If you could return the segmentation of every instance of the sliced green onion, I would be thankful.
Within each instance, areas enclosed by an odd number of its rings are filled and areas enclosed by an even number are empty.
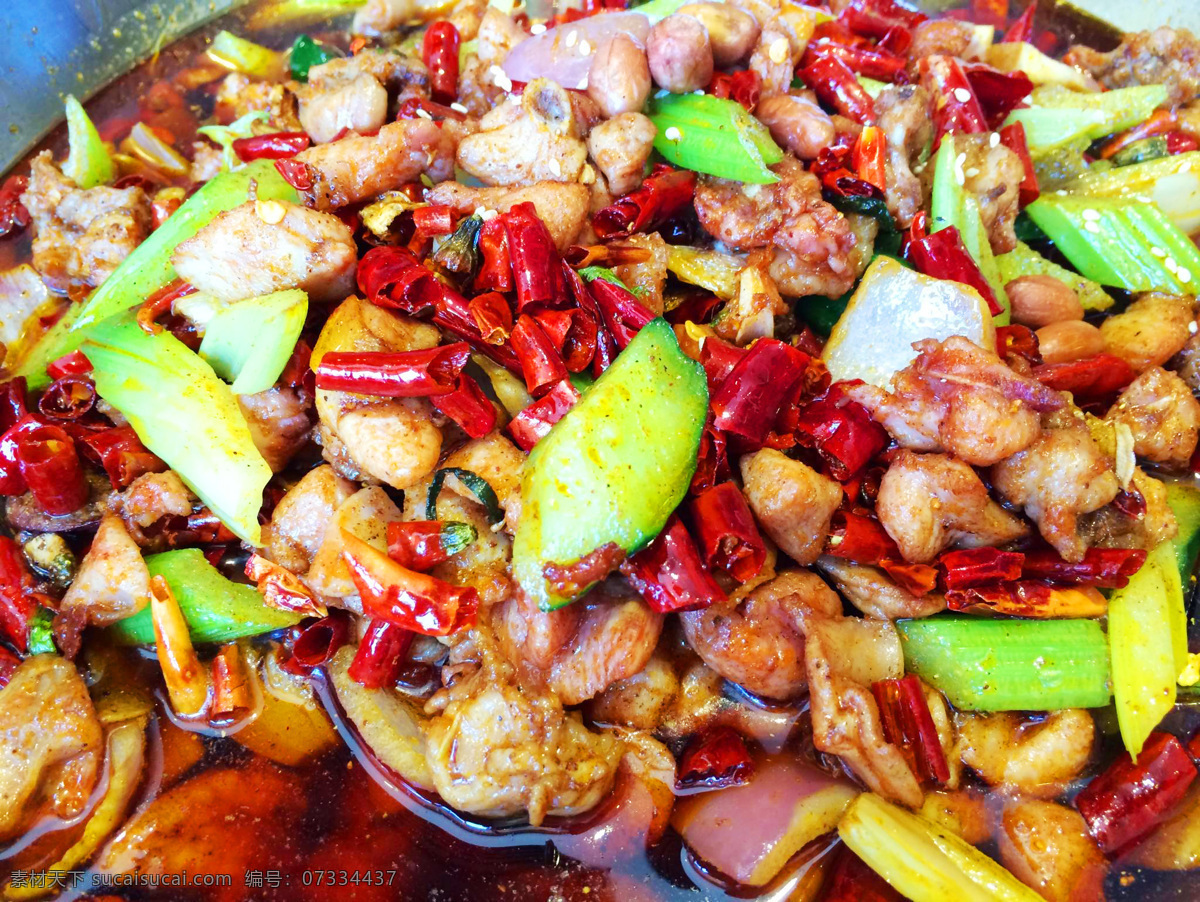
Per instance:
[[[189,548],[148,556],[145,561],[151,577],[162,576],[170,587],[188,624],[192,641],[199,644],[224,642],[292,626],[302,618],[298,614],[268,606],[253,586],[231,582],[210,564],[199,549]],[[114,624],[107,631],[117,642],[127,645],[153,645],[155,640],[150,608],[146,607],[136,614]]]
[[[1132,577],[1125,588],[1115,590],[1109,600],[1108,625],[1114,698],[1121,735],[1126,749],[1136,759],[1148,737],[1174,705],[1178,675],[1186,664],[1186,624],[1182,586],[1173,542],[1163,542],[1152,551],[1142,568]]]
[[[236,394],[254,394],[272,388],[288,361],[304,325],[308,310],[307,295],[300,289],[291,289],[241,301],[218,310],[209,321],[198,353],[224,380],[232,382],[231,390]]]
[[[459,479],[485,508],[488,521],[494,525],[503,521],[505,515],[495,492],[487,481],[472,471],[463,468],[447,467],[436,471],[429,487],[426,504],[426,520],[437,520],[437,500],[442,490],[447,475],[452,475]]]
[[[1164,291],[1176,294],[1193,294],[1200,279],[1200,252],[1187,236],[1154,204],[1114,198],[1044,195],[1026,208],[1028,214],[1081,274],[1101,284],[1123,288],[1130,291]]]
[[[165,461],[233,533],[256,547],[262,544],[258,518],[263,491],[273,472],[256,447],[233,393],[205,362],[166,330],[152,336],[143,331],[129,314],[94,326],[82,349],[92,365],[97,394],[126,417],[145,446]]]
[[[1047,275],[1058,279],[1071,287],[1077,294],[1085,310],[1105,310],[1112,306],[1114,300],[1096,283],[1043,257],[1021,240],[1014,249],[995,258],[1000,278],[1006,283],[1025,275]]]
[[[206,53],[212,60],[229,69],[267,80],[274,80],[283,73],[283,54],[235,35],[223,29],[215,36]]]
[[[657,129],[653,147],[670,163],[694,171],[753,184],[770,184],[779,180],[767,167],[783,160],[783,152],[773,141],[767,128],[735,101],[702,94],[656,96],[650,101],[649,114]]]
[[[253,123],[257,121],[264,121],[268,119],[268,113],[263,110],[256,110],[243,115],[227,126],[211,125],[198,128],[197,132],[212,140],[222,148],[222,170],[229,171],[239,168],[242,164],[233,149],[233,142],[238,139],[248,138],[254,136]]]
[[[109,183],[113,178],[115,169],[108,151],[95,126],[80,103],[74,96],[68,95],[65,104],[68,133],[69,154],[62,167],[63,173],[81,188],[86,189]]]
[[[1042,896],[1026,886],[994,860],[949,831],[920,815],[909,812],[872,793],[862,793],[850,804],[838,825],[838,835],[854,853],[906,898],[923,902],[1041,902]]]
[[[1053,620],[1039,621],[1005,620],[952,616],[939,616],[925,619],[897,621],[908,669],[945,694],[958,709],[993,711],[1018,710],[1051,710],[1069,707],[1103,707],[1110,699],[1108,645],[1099,623],[1088,620]]]

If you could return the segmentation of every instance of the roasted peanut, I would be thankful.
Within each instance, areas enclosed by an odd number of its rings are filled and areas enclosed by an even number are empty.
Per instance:
[[[589,70],[587,91],[588,95],[600,108],[606,117],[610,118],[628,112],[640,112],[644,106],[651,89],[651,76],[645,52],[626,34],[617,34],[603,42],[595,53]]]
[[[757,118],[767,126],[776,142],[803,160],[814,160],[821,149],[832,144],[836,134],[833,120],[812,100],[804,96],[781,94],[760,100],[755,112]]]
[[[1083,308],[1074,290],[1059,279],[1046,275],[1026,275],[1010,281],[1005,287],[1012,305],[1012,318],[1015,322],[1037,329],[1050,324],[1070,320],[1082,320]]]
[[[692,16],[674,13],[653,26],[647,40],[647,57],[650,71],[655,82],[661,87],[673,93],[685,93],[702,89],[711,81],[714,65],[712,48],[707,30],[699,20]]]
[[[680,8],[677,12],[693,16],[707,28],[715,66],[723,68],[734,65],[746,59],[754,47],[760,32],[760,27],[754,16],[728,3],[690,3]]]
[[[1098,328],[1080,320],[1063,320],[1040,328],[1036,332],[1042,357],[1045,363],[1059,363],[1084,359],[1100,353],[1104,348],[1103,336]]]

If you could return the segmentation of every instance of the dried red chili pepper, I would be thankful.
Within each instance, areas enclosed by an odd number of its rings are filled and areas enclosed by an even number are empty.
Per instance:
[[[121,426],[97,431],[89,431],[79,436],[79,441],[87,455],[103,467],[115,489],[122,490],[140,475],[151,472],[161,472],[167,470],[167,464],[143,446],[132,426]]]
[[[950,778],[948,764],[919,679],[911,674],[902,678],[877,681],[871,687],[880,711],[882,727],[885,739],[899,748],[913,772],[921,782],[946,783]]]
[[[1033,21],[1037,8],[1037,1],[1033,0],[1013,23],[1003,35],[1002,43],[1017,43],[1022,42],[1031,43],[1033,36]]]
[[[753,68],[730,73],[720,72],[715,73],[706,90],[710,94],[721,99],[732,99],[744,107],[747,111],[752,112],[761,97],[762,78]]]
[[[1001,581],[1017,580],[1021,578],[1025,556],[1019,552],[1003,551],[989,547],[944,552],[938,560],[943,570],[943,577],[948,588],[954,590],[986,585]]]
[[[865,515],[844,510],[834,512],[831,522],[829,538],[824,549],[825,554],[863,564],[875,565],[881,560],[887,558],[901,559],[897,546],[878,521]]]
[[[478,247],[481,258],[481,264],[474,282],[474,289],[479,290],[492,290],[506,292],[511,290],[513,278],[512,265],[508,248],[507,232],[503,220],[499,217],[493,217],[482,225],[478,238]]]
[[[1042,364],[1038,338],[1035,332],[1027,326],[1016,324],[996,327],[996,337],[997,355],[1011,364],[1013,359],[1020,358],[1032,366],[1037,366]]]
[[[606,578],[626,560],[626,551],[614,542],[608,542],[586,554],[577,560],[568,563],[548,562],[543,566],[543,577],[557,595],[564,598],[575,598],[596,582]]]
[[[699,552],[707,567],[724,569],[736,580],[743,583],[754,577],[761,571],[766,558],[766,547],[753,515],[742,493],[734,482],[724,482],[700,493],[689,502],[689,521],[696,536]]]
[[[0,646],[0,689],[4,688],[10,681],[13,674],[22,661],[4,646]]]
[[[716,336],[708,336],[704,340],[700,353],[700,361],[706,373],[710,397],[715,396],[730,374],[741,360],[745,358],[749,352],[747,348],[742,348]]]
[[[856,34],[882,39],[895,29],[910,31],[929,18],[923,14],[910,10],[891,0],[852,0],[839,15],[838,19]]]
[[[719,726],[693,738],[680,758],[675,788],[679,791],[715,790],[743,784],[749,780],[753,773],[753,763],[743,738],[731,727]]]
[[[527,388],[535,397],[539,397],[557,383],[568,378],[569,374],[561,355],[547,334],[530,315],[524,314],[517,319],[510,337],[510,343],[521,365]]]
[[[697,175],[690,170],[677,170],[665,164],[656,164],[640,187],[604,208],[593,216],[593,227],[600,238],[605,239],[615,236],[656,230],[682,209],[692,203]]]
[[[377,305],[397,309],[409,315],[415,315],[438,305],[447,295],[458,295],[452,289],[437,280],[429,270],[422,266],[414,254],[405,248],[390,246],[382,246],[370,249],[360,261],[357,274],[358,286],[366,298]]]
[[[1133,381],[1136,374],[1127,361],[1111,354],[1103,353],[1084,360],[1053,364],[1044,364],[1034,368],[1033,375],[1044,385],[1054,390],[1071,392],[1077,402],[1103,398],[1113,395]]]
[[[939,146],[942,136],[948,133],[979,133],[988,131],[988,124],[981,105],[959,61],[954,57],[943,55],[930,55],[922,58],[919,65],[921,82],[935,99],[933,118],[935,129],[934,150]]]
[[[580,310],[590,315],[597,328],[595,343],[591,361],[592,373],[597,378],[612,363],[618,352],[617,342],[609,330],[606,318],[590,289],[581,276],[564,260],[562,264],[564,279],[570,294],[575,300]]]
[[[782,407],[805,377],[811,358],[797,349],[776,339],[764,338],[756,342],[725,379],[712,399],[716,428],[740,438],[749,446],[760,447],[772,428]]]
[[[30,625],[38,606],[32,594],[33,580],[20,547],[12,538],[0,535],[0,630],[8,641],[20,652],[26,652]]]
[[[831,106],[839,113],[860,124],[872,124],[875,120],[874,102],[856,78],[855,74],[844,61],[831,55],[817,55],[811,62],[797,73],[823,102]]]
[[[957,228],[949,226],[916,241],[910,242],[908,248],[909,259],[918,271],[931,277],[959,282],[975,289],[987,303],[992,314],[997,315],[1003,311],[990,285],[965,247]]]
[[[1175,155],[1192,151],[1200,147],[1200,143],[1191,135],[1181,131],[1173,131],[1166,134],[1165,138],[1168,155]]]
[[[886,430],[872,418],[870,412],[860,404],[846,396],[844,386],[852,383],[835,383],[823,394],[802,409],[797,420],[796,433],[800,444],[815,449],[828,466],[831,475],[840,482],[848,482],[861,472],[864,467],[886,447],[889,439]]]
[[[485,341],[471,313],[468,301],[456,292],[446,289],[437,300],[432,322],[445,330],[458,336],[486,355],[514,373],[521,373],[520,364],[512,348],[508,345],[495,345]]]
[[[908,562],[898,557],[885,557],[878,562],[878,566],[900,586],[917,597],[922,597],[936,588],[938,573],[937,568],[924,564]]]
[[[853,152],[853,168],[859,178],[883,191],[887,189],[886,173],[887,141],[882,129],[877,126],[867,126],[862,131],[855,144]]]
[[[23,419],[28,414],[27,397],[27,381],[25,377],[19,376],[0,384],[0,432],[7,431]]]
[[[497,420],[496,410],[475,379],[466,374],[459,376],[454,390],[448,393],[429,397],[432,405],[440,412],[455,422],[470,438],[481,438],[494,430]]]
[[[654,318],[654,314],[629,291],[623,287],[603,279],[594,279],[589,286],[591,295],[595,300],[607,329],[615,341],[617,348],[625,349],[639,330]]]
[[[904,898],[880,876],[846,846],[842,845],[837,854],[832,871],[824,882],[828,888],[821,897],[822,902],[904,902]]]
[[[75,350],[51,362],[47,367],[47,373],[51,378],[56,380],[66,376],[79,376],[86,375],[92,371],[93,367],[81,350]]]
[[[594,359],[599,339],[599,321],[588,311],[580,307],[563,312],[567,318],[568,325],[562,340],[561,349],[568,371],[572,373],[580,373],[587,369]]]
[[[349,678],[368,688],[381,688],[394,686],[399,677],[413,640],[415,633],[384,620],[371,620],[347,671]]]
[[[48,514],[60,516],[75,512],[87,502],[88,486],[73,440],[60,426],[40,424],[22,432],[16,444],[16,454],[22,476],[38,504]]]
[[[267,605],[281,610],[292,611],[308,616],[326,616],[326,608],[295,574],[283,567],[256,554],[252,554],[247,561],[244,571],[245,575],[254,583]]]
[[[970,11],[970,21],[980,25],[988,25],[998,28],[1003,28],[1007,22],[1008,16],[1008,0],[971,0]]]
[[[533,203],[525,202],[514,206],[499,217],[503,222],[507,237],[507,242],[517,297],[517,310],[519,314],[532,304],[562,305],[567,299],[566,287],[563,281],[559,255],[549,231],[538,215]]]
[[[316,180],[316,173],[314,168],[305,162],[293,159],[281,159],[274,162],[274,167],[285,181],[298,191],[303,192],[311,190]]]
[[[139,327],[145,332],[152,335],[160,333],[163,327],[156,322],[159,318],[171,312],[174,301],[197,292],[195,287],[180,279],[176,279],[152,294],[145,300],[139,309],[136,318]]]
[[[305,673],[328,662],[342,645],[346,644],[350,637],[348,617],[342,611],[336,611],[308,625],[294,629],[291,645],[291,655],[284,664],[284,668],[292,672]]]
[[[513,327],[513,313],[506,298],[500,292],[492,291],[473,298],[469,304],[469,310],[481,334],[483,340],[489,344],[502,345],[507,341]]]
[[[470,347],[464,341],[438,347],[399,352],[367,352],[345,351],[329,352],[322,357],[316,369],[316,388],[393,398],[422,397],[448,394],[456,389],[458,379],[470,358]]]
[[[731,477],[731,470],[728,460],[725,435],[715,428],[711,414],[707,419],[702,435],[697,456],[697,467],[689,488],[690,494],[698,494]]]
[[[214,658],[211,665],[213,690],[212,703],[208,713],[209,724],[228,723],[244,717],[254,704],[250,681],[239,645],[232,643],[222,647]]]
[[[433,23],[427,28],[422,45],[422,59],[429,73],[431,95],[434,101],[448,104],[456,100],[459,69],[459,52],[461,40],[458,30],[452,22],[440,20]]]
[[[8,177],[0,187],[0,238],[20,231],[27,227],[31,220],[29,211],[20,201],[20,196],[28,189],[28,179],[24,176],[13,175]]]
[[[627,577],[651,608],[661,613],[700,609],[726,600],[726,595],[706,568],[692,539],[678,515],[672,514],[662,531],[648,547],[629,558],[621,566],[621,571]]]
[[[1197,776],[1197,768],[1179,740],[1171,734],[1156,731],[1150,735],[1135,762],[1123,755],[1089,783],[1075,799],[1074,804],[1086,822],[1093,837],[1106,854],[1114,855],[1149,834],[1158,824],[1167,819]]]
[[[95,386],[87,376],[65,376],[55,380],[46,388],[38,402],[38,408],[43,417],[53,421],[68,421],[77,420],[93,410],[97,398]]]
[[[474,624],[478,603],[478,593],[474,588],[455,586],[428,575],[409,570],[355,536],[343,530],[343,557],[349,568],[367,616],[393,623],[406,629],[427,635],[447,635]]]
[[[459,521],[390,521],[387,526],[388,555],[402,566],[415,571],[424,572],[461,551],[477,539],[477,530],[469,524]]]
[[[944,594],[949,610],[986,615],[998,614],[1031,618],[1042,618],[1066,616],[1083,617],[1100,617],[1106,612],[1106,602],[1097,589],[1090,587],[1074,587],[1057,589],[1042,580],[1021,580],[949,590]]]
[[[1146,514],[1147,504],[1145,497],[1132,483],[1129,488],[1119,491],[1111,503],[1113,507],[1127,517],[1134,519],[1141,519]]]
[[[1022,570],[1023,577],[1027,579],[1045,580],[1062,585],[1108,588],[1122,588],[1126,586],[1130,577],[1138,571],[1145,562],[1147,551],[1140,549],[1116,549],[1088,548],[1082,561],[1070,562],[1063,560],[1056,551],[1049,549],[1026,552]]]
[[[311,145],[311,138],[305,132],[280,132],[272,134],[235,139],[232,143],[232,149],[242,162],[249,162],[260,159],[281,160],[291,158]]]
[[[828,40],[809,41],[801,61],[801,68],[806,68],[821,56],[831,56],[838,59],[854,72],[869,78],[892,83],[904,83],[907,79],[906,71],[907,59],[898,52],[890,52],[877,46],[851,46],[844,43]]]
[[[522,450],[528,453],[579,400],[579,393],[567,378],[557,383],[541,398],[519,412],[506,427],[505,431]]]
[[[984,112],[989,129],[997,129],[1011,111],[1016,108],[1029,96],[1034,86],[1030,78],[1022,71],[1004,72],[982,63],[971,63],[963,66],[968,81]]]
[[[455,225],[453,211],[448,205],[437,204],[419,208],[412,212],[414,226],[417,235],[423,237],[439,236],[451,234],[454,230]]]

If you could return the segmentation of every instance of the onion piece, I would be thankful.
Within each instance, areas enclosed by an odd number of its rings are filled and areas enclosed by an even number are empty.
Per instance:
[[[742,786],[687,797],[678,801],[671,823],[694,853],[729,877],[747,885],[760,886],[771,880],[797,851],[817,837],[834,830],[842,814],[859,792],[849,781],[831,776],[804,762],[776,757],[757,759],[754,776]]]
[[[640,46],[644,46],[650,30],[649,18],[637,12],[604,13],[565,24],[525,39],[510,51],[504,63],[504,73],[513,81],[528,82],[540,77],[550,78],[566,89],[585,89],[593,54],[604,40],[617,34],[626,34]]]

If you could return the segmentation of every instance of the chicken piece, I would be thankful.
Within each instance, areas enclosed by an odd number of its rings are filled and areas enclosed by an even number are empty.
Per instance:
[[[669,246],[658,232],[632,234],[624,239],[622,243],[647,250],[651,255],[649,259],[643,262],[614,266],[613,271],[623,283],[636,293],[640,289],[638,300],[656,315],[662,315],[664,308],[663,292],[668,274],[667,264],[669,253]]]
[[[330,599],[338,599],[341,606],[361,614],[357,591],[342,553],[345,547],[343,532],[349,533],[382,552],[387,552],[386,523],[401,520],[401,511],[381,487],[373,486],[355,492],[338,507],[329,521],[320,544],[304,577],[305,584],[317,595]]]
[[[365,48],[359,52],[349,57],[337,57],[310,68],[306,88],[321,90],[326,90],[351,82],[364,75],[371,77],[400,102],[413,98],[429,99],[429,71],[419,58],[394,48]],[[300,93],[302,103],[305,96]]]
[[[589,719],[599,724],[620,726],[639,730],[656,731],[663,722],[670,707],[680,694],[682,684],[672,660],[660,651],[656,651],[642,669],[630,677],[614,683],[592,700],[589,710]]]
[[[801,614],[807,679],[809,686],[814,746],[824,753],[836,755],[874,792],[913,808],[920,808],[924,796],[920,785],[899,748],[885,740],[879,712],[870,687],[875,681],[903,677],[903,657],[896,627],[885,621],[844,618],[839,614],[809,612]]]
[[[55,166],[49,151],[44,151],[32,159],[27,190],[20,195],[20,201],[30,212],[33,237],[32,250],[34,267],[53,290],[65,293],[70,287],[99,286],[151,232],[151,204],[144,190],[137,186],[120,189],[102,186],[81,190]]]
[[[444,17],[452,4],[422,0],[370,0],[356,11],[352,25],[352,33],[373,35],[393,30],[403,25],[414,22],[425,22]]]
[[[1176,29],[1164,26],[1154,30],[1125,34],[1120,45],[1110,52],[1104,53],[1082,45],[1073,45],[1063,60],[1090,73],[1106,88],[1120,88],[1140,85],[1165,84],[1169,91],[1167,106],[1172,107],[1191,102],[1200,94],[1200,41],[1187,29]]]
[[[1100,326],[1105,352],[1120,357],[1128,362],[1136,372],[1140,373],[1152,367],[1164,364],[1183,349],[1191,336],[1191,328],[1196,316],[1194,297],[1156,293],[1147,293],[1141,295],[1121,313],[1107,317]]]
[[[224,167],[224,154],[222,149],[207,141],[197,141],[193,143],[193,155],[189,170],[189,178],[192,182],[203,183],[213,178],[221,172]]]
[[[828,534],[833,514],[841,504],[843,491],[838,483],[818,473],[802,462],[790,459],[778,450],[766,448],[741,457],[740,469],[744,484],[743,493],[760,526],[776,544],[800,565],[812,564],[820,554]]]
[[[962,761],[992,786],[1001,786],[1039,797],[1059,796],[1066,784],[1078,776],[1090,759],[1094,735],[1092,716],[1084,709],[1063,709],[1044,715],[1023,716],[1013,712],[986,714],[963,713],[957,716]]]
[[[509,532],[514,533],[520,517],[521,508],[520,489],[521,475],[526,455],[499,432],[493,432],[481,438],[468,441],[460,446],[442,462],[442,467],[466,469],[483,478],[495,492],[500,505],[505,510],[505,521]],[[445,488],[463,497],[474,500],[474,493],[453,474],[446,479]],[[424,503],[422,494],[419,502]]]
[[[749,60],[748,68],[761,77],[761,97],[766,98],[787,92],[792,84],[795,66],[799,61],[796,53],[803,48],[803,42],[799,41],[795,30],[783,15],[777,15],[764,23]]]
[[[845,216],[845,221],[854,240],[853,247],[846,253],[830,253],[825,259],[797,254],[777,248],[767,271],[783,294],[794,297],[813,295],[837,297],[851,290],[872,259],[875,239],[879,228],[877,220],[870,216],[852,213]]]
[[[476,52],[467,57],[460,68],[458,87],[458,102],[465,106],[470,116],[481,117],[503,102],[505,91],[495,84],[495,77],[492,67],[503,63],[509,52],[528,35],[514,19],[497,8],[489,6],[480,20],[476,40]]]
[[[888,155],[885,162],[887,187],[886,192],[887,203],[900,228],[907,228],[923,205],[923,190],[920,180],[913,174],[912,167],[932,137],[932,121],[929,114],[930,96],[926,89],[918,85],[889,85],[882,90],[874,102],[878,124],[886,138]]]
[[[725,678],[758,695],[773,699],[791,699],[806,687],[804,637],[799,620],[801,612],[813,610],[832,616],[841,615],[841,600],[818,576],[804,569],[782,572],[770,581],[756,588],[740,601],[731,605],[714,605],[703,610],[681,613],[680,618],[686,640],[707,665]]]
[[[1098,900],[1104,898],[1104,879],[1108,870],[1108,863],[1089,833],[1083,817],[1076,811],[1056,802],[1033,800],[1013,800],[1004,806],[998,834],[1001,863],[1015,876],[1050,902],[1075,902],[1079,900]]]
[[[1200,422],[1200,406],[1183,380],[1158,366],[1145,371],[1124,390],[1106,416],[1110,423],[1127,425],[1133,435],[1135,454],[1143,459],[1177,468],[1186,466],[1195,450]]]
[[[984,794],[976,789],[965,789],[953,790],[937,789],[926,794],[924,802],[919,813],[972,845],[981,845],[989,840],[992,834],[991,817],[987,808]]]
[[[307,83],[297,90],[302,125],[317,144],[331,142],[344,130],[362,133],[378,131],[387,121],[389,92],[401,103],[410,98],[428,99],[428,72],[421,61],[394,50],[365,49],[354,56],[333,59],[310,69]]]
[[[955,149],[966,158],[962,164],[965,181],[964,188],[977,198],[981,218],[994,253],[1005,253],[1014,249],[1017,242],[1014,226],[1018,212],[1019,188],[1025,174],[1023,164],[1018,154],[1001,144],[992,146],[988,134],[955,135]],[[929,166],[926,171],[931,179],[933,167]]]
[[[986,486],[968,465],[944,455],[921,455],[902,450],[893,459],[881,481],[876,507],[880,523],[896,543],[906,561],[927,564],[948,546],[973,547],[1005,544],[1028,534],[1028,527],[989,497]]]
[[[543,181],[576,182],[581,176],[588,152],[581,136],[587,130],[576,117],[571,99],[562,87],[546,79],[535,79],[526,88],[520,99],[510,99],[480,120],[481,130],[464,138],[458,145],[456,158],[457,166],[491,186],[528,185]]]
[[[1166,364],[1167,368],[1177,374],[1194,394],[1200,394],[1200,323],[1193,323],[1197,328],[1188,339],[1181,350]],[[1196,130],[1200,131],[1200,124]]]
[[[402,120],[384,125],[377,134],[370,136],[351,135],[334,142],[312,147],[296,155],[295,159],[308,165],[313,187],[303,192],[308,203],[319,210],[329,210],[366,200],[415,180],[425,173],[434,183],[453,177],[454,154],[461,131],[451,120],[440,126],[429,120],[419,118]]]
[[[194,513],[196,498],[175,472],[169,470],[161,473],[147,473],[134,479],[118,497],[118,502],[114,507],[120,514],[129,533],[141,544],[146,544],[143,531],[166,516],[186,517]]]
[[[376,480],[404,490],[426,478],[437,467],[443,434],[434,421],[433,408],[426,398],[379,399],[337,391],[317,390],[316,407],[321,424],[336,438],[355,467]],[[404,351],[435,347],[440,337],[436,327],[388,311],[351,296],[327,319],[313,351],[312,366],[317,366],[322,356],[329,351]],[[327,443],[326,458],[335,463]],[[344,475],[355,477],[359,474],[342,471]]]
[[[295,389],[283,386],[276,386],[259,393],[238,396],[238,404],[247,422],[254,444],[275,473],[283,470],[292,458],[308,441],[315,419],[305,398]]]
[[[520,591],[506,603],[498,619],[497,632],[508,656],[523,674],[522,684],[544,684],[568,706],[587,701],[617,682],[634,676],[648,663],[661,634],[664,616],[651,610],[622,578],[613,577],[600,584],[578,603],[553,611],[538,611]]]
[[[469,215],[479,209],[507,212],[512,206],[527,202],[533,203],[537,213],[547,227],[558,249],[562,251],[574,243],[587,218],[589,202],[589,189],[582,184],[545,181],[523,187],[471,187],[452,181],[445,181],[428,190],[425,196],[430,204],[445,204],[451,207],[456,216]]]
[[[1011,370],[991,349],[984,349],[959,335],[940,342],[932,338],[912,343],[919,355],[908,367],[894,375],[892,392],[867,384],[848,386],[846,394],[866,407],[902,447],[919,451],[947,452],[974,466],[987,466],[1003,460],[1031,445],[1040,433],[1039,413],[1063,408],[1065,401],[1061,395]]]
[[[973,26],[967,22],[962,22],[946,18],[923,21],[913,31],[913,40],[908,50],[909,68],[910,73],[916,75],[919,71],[919,63],[922,58],[935,55],[943,55],[961,58],[965,56],[973,38]]]
[[[642,113],[630,112],[621,114],[598,125],[590,131],[587,143],[589,154],[604,177],[613,196],[622,196],[637,188],[642,184],[645,165],[652,151],[657,129],[653,122]]]
[[[1133,473],[1128,491],[1142,496],[1145,502],[1145,512],[1138,516],[1130,516],[1111,504],[1093,513],[1081,518],[1080,531],[1087,547],[1143,549],[1149,551],[1163,541],[1173,538],[1178,532],[1178,524],[1168,504],[1166,487],[1162,482],[1149,476],[1138,466]]]
[[[493,529],[483,505],[450,489],[449,482],[458,480],[450,476],[438,502],[438,514],[440,519],[465,523],[476,528],[477,538],[464,549],[428,571],[432,576],[454,585],[474,587],[479,594],[479,606],[482,617],[495,606],[504,603],[513,593],[513,582],[511,574],[512,540],[507,532]],[[428,492],[428,482],[423,482],[405,492],[404,519],[420,520],[425,518],[425,502]]]
[[[455,809],[487,817],[505,817],[527,812],[531,825],[540,825],[547,815],[572,815],[590,810],[610,791],[624,747],[613,734],[589,732],[577,715],[566,713],[556,695],[518,687],[512,667],[501,661],[491,651],[472,672],[463,670],[449,687],[438,692],[426,707],[427,713],[435,715],[427,727],[427,760],[438,794]]]
[[[89,550],[82,560],[77,574],[62,600],[60,610],[54,621],[54,632],[60,648],[70,658],[78,652],[80,633],[85,626],[105,626],[137,613],[148,604],[150,575],[137,545],[126,529],[120,517],[114,514],[106,514],[101,521]]]
[[[856,608],[871,618],[891,620],[927,617],[946,609],[945,597],[936,591],[917,597],[896,583],[880,568],[858,564],[841,558],[822,556],[816,560],[817,569],[829,577],[840,594]]]
[[[303,130],[297,115],[297,99],[287,85],[264,81],[255,81],[243,73],[234,72],[227,75],[219,85],[215,99],[215,111],[220,121],[230,122],[252,112],[262,111],[268,113],[268,118],[264,123],[270,132],[290,132]]]
[[[313,302],[340,300],[353,291],[357,254],[352,230],[335,216],[288,203],[250,201],[221,214],[176,248],[171,260],[179,276],[198,289],[225,301],[236,301],[286,289],[301,288]]]
[[[1120,489],[1112,458],[1099,447],[1078,410],[1073,407],[1047,416],[1041,436],[1029,447],[994,466],[991,471],[992,485],[1005,500],[1022,509],[1037,524],[1041,534],[1065,560],[1076,562],[1083,559],[1087,547],[1078,529],[1080,515],[1098,510],[1111,502]]]
[[[266,555],[273,561],[299,575],[306,573],[323,540],[334,513],[355,491],[354,484],[338,475],[330,465],[323,465],[310,470],[282,497],[276,506],[269,522],[262,527],[262,539]]]
[[[0,841],[18,836],[44,813],[68,820],[82,813],[99,776],[103,754],[103,733],[84,681],[70,663],[55,655],[39,655],[26,659],[13,673],[7,686],[0,691]]]

